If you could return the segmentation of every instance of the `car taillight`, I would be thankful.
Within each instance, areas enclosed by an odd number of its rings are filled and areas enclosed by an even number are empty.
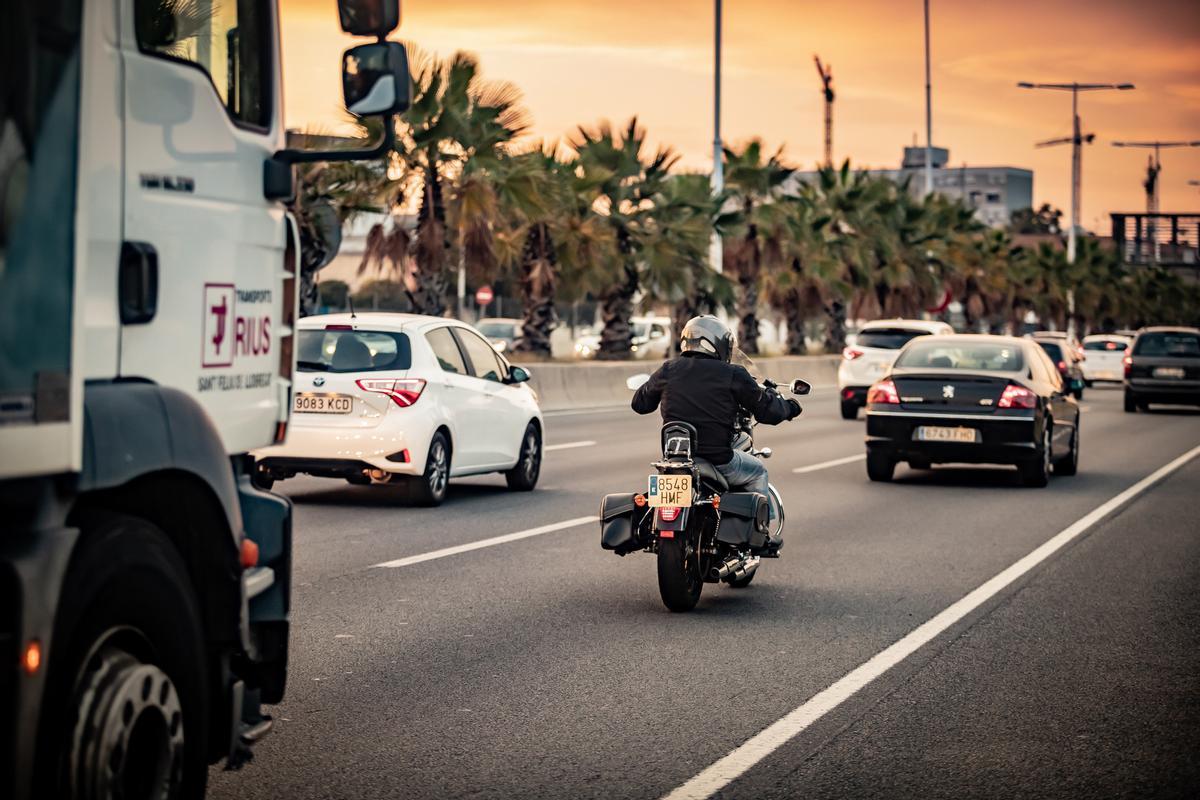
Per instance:
[[[899,404],[900,400],[894,382],[890,380],[884,380],[877,383],[870,388],[868,392],[867,399],[867,404]]]
[[[1127,379],[1131,376],[1132,360],[1131,355],[1125,355],[1122,361],[1124,369],[1124,375]]]
[[[1060,372],[1065,374],[1067,370],[1067,363],[1063,360],[1057,361],[1057,367]]]
[[[857,359],[864,355],[863,351],[850,347],[845,347],[842,355],[845,360],[850,361]]]
[[[399,407],[408,407],[413,405],[420,397],[426,385],[426,381],[421,379],[360,379],[355,382],[362,390],[388,395]]]
[[[673,522],[678,518],[682,508],[674,507],[659,507],[659,517],[662,522]]]
[[[1001,408],[1030,409],[1035,409],[1037,405],[1037,395],[1032,391],[1022,386],[1010,383],[1004,390],[996,407]]]

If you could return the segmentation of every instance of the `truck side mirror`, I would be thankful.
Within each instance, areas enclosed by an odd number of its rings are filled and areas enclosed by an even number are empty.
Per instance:
[[[341,27],[346,33],[357,36],[374,36],[382,39],[398,27],[400,20],[399,0],[338,0],[339,15]]]
[[[348,111],[359,116],[388,115],[402,112],[408,109],[411,99],[410,81],[407,54],[403,45],[395,42],[376,42],[355,47],[345,52],[343,58],[343,88],[345,105]]]

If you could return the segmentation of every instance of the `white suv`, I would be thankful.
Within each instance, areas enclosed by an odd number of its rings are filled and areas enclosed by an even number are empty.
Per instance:
[[[256,481],[265,486],[300,473],[345,479],[354,484],[379,484],[402,480],[409,484],[418,502],[433,506],[443,502],[449,478],[502,471],[511,489],[531,491],[540,475],[543,419],[526,370],[509,364],[474,328],[459,322],[438,317],[383,313],[310,316],[299,321],[292,421],[284,444],[257,451]]]
[[[871,385],[883,377],[905,344],[917,336],[953,334],[953,329],[946,323],[935,321],[893,319],[868,322],[860,329],[852,344],[844,348],[838,372],[839,403],[842,419],[855,420],[859,409],[865,405],[867,391]]]
[[[1124,360],[1132,340],[1124,336],[1112,334],[1098,334],[1085,337],[1082,341],[1084,356],[1082,367],[1086,385],[1090,386],[1095,382],[1104,381],[1121,383],[1124,379]]]

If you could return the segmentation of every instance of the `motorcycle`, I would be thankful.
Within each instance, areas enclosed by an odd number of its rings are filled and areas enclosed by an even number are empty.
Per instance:
[[[769,484],[769,497],[755,492],[733,492],[714,464],[697,455],[697,431],[690,423],[669,420],[661,427],[661,459],[650,464],[656,471],[648,477],[648,492],[613,494],[603,497],[600,516],[602,547],[621,556],[640,550],[656,554],[659,589],[664,605],[673,612],[691,611],[699,601],[704,583],[723,582],[736,589],[749,587],[763,559],[779,557],[785,520],[782,498],[775,487]],[[731,433],[733,448],[763,459],[772,457],[771,448],[754,448],[754,421],[749,413],[741,413]],[[797,379],[790,386],[791,393],[802,397],[811,391],[811,384]],[[644,374],[631,377],[626,386],[635,391],[650,378]],[[759,379],[765,390],[776,391],[779,385],[768,379]],[[752,366],[752,362],[738,351],[739,363]]]

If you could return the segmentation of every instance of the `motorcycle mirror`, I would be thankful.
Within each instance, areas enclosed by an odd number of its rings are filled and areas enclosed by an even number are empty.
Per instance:
[[[791,385],[791,393],[801,396],[810,394],[812,387],[810,383],[800,379],[795,379]]]
[[[636,391],[649,381],[651,375],[644,373],[640,373],[632,376],[627,379],[626,384],[627,388],[632,391]]]

